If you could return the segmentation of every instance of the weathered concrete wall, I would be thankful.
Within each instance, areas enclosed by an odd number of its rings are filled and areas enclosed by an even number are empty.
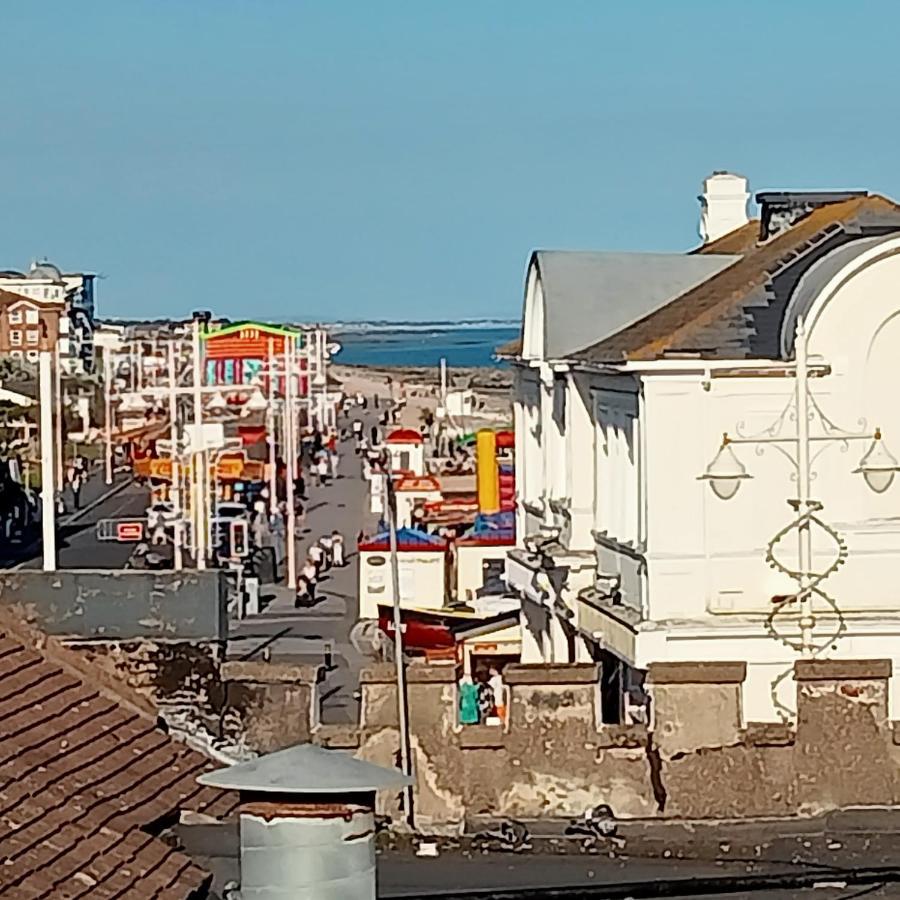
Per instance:
[[[317,717],[315,707],[316,697],[315,688],[318,678],[318,666],[232,661],[221,665],[222,687],[223,691],[222,720],[245,744],[263,754],[309,741]]]
[[[27,617],[36,621],[45,632],[60,636],[112,640],[143,638],[159,641],[225,641],[228,634],[226,581],[223,573],[216,571],[159,572],[138,570],[111,571],[86,569],[51,572],[20,570],[0,575],[0,603],[20,607]]]
[[[608,802],[617,816],[704,819],[815,814],[853,805],[891,805],[900,803],[900,724],[887,720],[887,696],[890,662],[873,661],[797,663],[798,718],[796,724],[741,724],[740,697],[744,668],[729,663],[664,665],[651,668],[649,686],[654,705],[651,727],[597,725],[597,674],[595,666],[509,666],[504,673],[511,697],[508,727],[457,725],[456,667],[444,665],[411,665],[408,670],[409,719],[414,756],[417,823],[424,829],[454,830],[467,820],[485,815],[521,817],[576,816],[592,805]],[[355,750],[361,757],[389,766],[400,762],[394,665],[378,665],[362,671],[360,727],[304,727],[299,711],[309,700],[308,695],[278,697],[276,685],[258,689],[268,666],[253,674],[261,726],[252,731],[262,739],[276,733],[284,747],[289,730],[329,746]],[[381,810],[401,820],[397,795],[380,797]],[[314,676],[299,671],[284,676],[293,681]]]

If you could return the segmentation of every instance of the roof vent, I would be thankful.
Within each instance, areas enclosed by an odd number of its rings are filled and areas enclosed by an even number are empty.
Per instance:
[[[779,235],[817,208],[830,204],[842,202],[850,199],[868,196],[868,191],[773,191],[757,193],[755,199],[760,208],[760,240],[764,241]]]
[[[748,191],[748,181],[744,176],[718,170],[703,181],[703,192],[700,196],[701,212],[699,232],[705,245],[746,224],[749,220],[747,213],[747,205],[750,195]]]

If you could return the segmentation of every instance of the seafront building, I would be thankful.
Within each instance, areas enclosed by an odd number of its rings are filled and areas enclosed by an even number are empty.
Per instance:
[[[71,374],[89,373],[94,369],[95,285],[96,275],[89,273],[64,273],[51,262],[32,263],[27,273],[12,270],[0,271],[0,289],[40,302],[65,302],[65,314],[61,317],[57,351],[62,369]],[[37,354],[33,347],[12,348],[11,354],[32,362],[37,361]]]
[[[900,607],[894,587],[900,577],[895,453],[900,453],[900,411],[895,400],[900,332],[900,206],[881,196],[860,192],[781,192],[757,194],[758,218],[747,218],[748,184],[742,177],[718,172],[704,182],[700,247],[686,254],[535,252],[527,267],[521,340],[503,350],[515,367],[515,423],[517,471],[517,547],[507,558],[506,579],[522,598],[522,662],[600,662],[605,722],[622,722],[627,703],[642,701],[644,674],[653,662],[741,661],[748,665],[741,699],[744,722],[790,717],[795,707],[792,668],[798,657],[890,659],[899,662]],[[900,712],[900,678],[890,682],[891,714]]]

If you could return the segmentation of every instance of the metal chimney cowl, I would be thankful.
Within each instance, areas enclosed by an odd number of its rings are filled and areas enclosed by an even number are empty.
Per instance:
[[[377,890],[375,847],[375,795],[378,790],[403,787],[409,781],[398,771],[357,760],[345,752],[304,744],[198,777],[200,784],[240,791],[240,900],[376,900]]]

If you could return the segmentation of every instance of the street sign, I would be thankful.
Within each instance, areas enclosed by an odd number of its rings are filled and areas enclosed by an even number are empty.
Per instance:
[[[135,542],[139,541],[143,538],[144,526],[143,521],[126,521],[117,523],[116,536],[117,541],[122,542]]]
[[[136,543],[144,539],[145,519],[100,519],[96,525],[96,537],[98,541],[113,541],[123,543]]]

